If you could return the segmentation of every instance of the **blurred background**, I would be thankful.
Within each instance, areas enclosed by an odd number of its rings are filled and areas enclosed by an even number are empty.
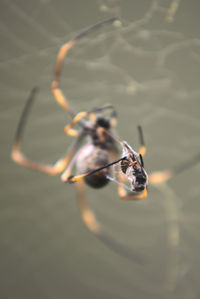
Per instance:
[[[114,182],[102,190],[87,189],[88,199],[98,219],[115,241],[129,252],[128,257],[112,251],[92,235],[84,226],[81,220],[77,203],[75,185],[64,185],[58,177],[52,177],[26,169],[11,162],[10,155],[13,138],[21,112],[31,89],[35,86],[40,86],[40,92],[30,115],[23,142],[23,149],[28,156],[42,162],[53,163],[64,153],[74,138],[64,135],[63,128],[71,119],[54,101],[50,88],[57,54],[60,46],[80,32],[84,28],[107,18],[118,15],[121,20],[121,26],[106,26],[79,42],[66,59],[61,81],[62,88],[73,108],[79,111],[108,103],[115,105],[119,115],[117,130],[121,139],[126,140],[137,150],[138,146],[137,125],[142,124],[148,151],[144,161],[148,172],[179,165],[199,153],[200,111],[200,35],[199,2],[194,0],[149,0],[83,0],[39,0],[34,1],[16,0],[0,0],[0,26],[1,46],[0,51],[1,129],[1,190],[0,213],[0,248],[1,264],[0,295],[2,299],[49,298],[109,298],[122,299],[170,298],[191,299],[200,297],[199,272],[200,220],[199,216],[200,202],[199,180],[200,166],[196,165],[165,184],[149,187],[149,197],[139,202],[124,202],[119,200]]]

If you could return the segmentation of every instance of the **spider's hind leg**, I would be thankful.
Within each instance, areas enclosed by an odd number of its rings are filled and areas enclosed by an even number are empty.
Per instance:
[[[178,175],[188,170],[196,165],[200,162],[200,153],[197,154],[197,155],[188,160],[181,164],[176,166],[173,168],[162,171],[154,172],[149,175],[149,184],[157,184],[162,183],[169,180]]]
[[[90,209],[86,199],[84,184],[85,184],[83,180],[84,179],[79,179],[76,183],[77,188],[78,192],[78,199],[81,213],[82,219],[87,228],[92,232],[97,235],[101,232],[101,228],[94,215],[94,214],[91,209]]]
[[[84,188],[85,186],[83,179],[79,179],[76,183],[77,188],[78,192],[78,198],[81,214],[82,219],[86,227],[106,246],[119,255],[142,264],[144,263],[144,261],[143,257],[132,249],[130,249],[122,244],[116,240],[101,227],[96,218],[93,212],[90,208],[87,201]]]

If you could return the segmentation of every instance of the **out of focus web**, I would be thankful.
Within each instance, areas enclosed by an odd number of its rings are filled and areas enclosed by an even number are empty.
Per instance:
[[[146,1],[144,14],[139,19],[132,19],[123,14],[123,9],[126,1],[114,0],[98,0],[97,5],[103,18],[118,15],[121,19],[121,27],[105,27],[98,32],[81,40],[66,59],[65,66],[62,75],[61,85],[71,104],[78,110],[83,110],[109,102],[116,106],[123,121],[123,126],[118,126],[119,135],[133,146],[139,147],[134,126],[131,121],[136,125],[140,122],[144,129],[147,144],[150,144],[149,155],[153,162],[147,162],[147,167],[154,170],[161,167],[165,167],[188,158],[198,150],[198,136],[200,127],[198,105],[200,94],[199,78],[200,74],[200,38],[188,36],[182,31],[174,30],[173,25],[176,19],[176,14],[181,13],[181,1],[175,0],[161,1]],[[39,50],[28,44],[23,37],[17,36],[1,20],[1,35],[8,38],[10,43],[23,50],[20,54],[12,55],[8,53],[1,57],[0,66],[1,71],[27,64],[30,59],[43,60],[47,61],[45,72],[39,82],[45,86],[50,85],[55,58],[59,46],[79,32],[72,31],[67,21],[57,13],[56,9],[50,1],[46,1],[49,13],[56,19],[63,32],[63,36],[57,36],[36,21],[37,11],[30,17],[15,2],[3,1],[4,5],[9,5],[9,9],[37,32],[42,37],[48,41],[48,47],[44,47]],[[159,189],[164,198],[163,203],[168,223],[168,240],[171,252],[166,282],[166,288],[174,291],[180,274],[181,262],[178,255],[180,243],[180,197],[168,183],[163,185]],[[192,189],[188,189],[187,194],[194,198],[199,194],[196,186]],[[10,89],[13,94],[18,90],[13,82],[13,86],[3,85],[4,91]],[[169,130],[171,134],[165,138],[159,134],[168,134]],[[25,96],[26,92],[21,89],[21,94]],[[66,37],[64,30],[69,31]],[[50,100],[46,98],[46,104]],[[147,155],[145,162],[149,160]],[[84,24],[88,26],[92,24]]]

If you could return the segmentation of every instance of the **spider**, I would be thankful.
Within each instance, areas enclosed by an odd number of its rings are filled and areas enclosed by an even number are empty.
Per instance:
[[[155,184],[167,181],[177,174],[196,163],[196,158],[182,165],[169,170],[153,173],[148,176],[144,168],[143,156],[147,153],[141,126],[138,127],[139,138],[141,146],[138,152],[134,151],[128,143],[124,141],[119,141],[114,131],[116,125],[117,113],[114,107],[110,105],[95,108],[88,111],[77,113],[72,109],[59,86],[60,74],[64,59],[68,52],[77,42],[88,34],[98,29],[104,25],[112,24],[119,19],[115,17],[103,21],[84,30],[73,39],[64,44],[60,49],[57,58],[52,86],[52,91],[55,99],[62,108],[71,116],[72,120],[64,129],[65,133],[76,138],[68,150],[66,154],[52,165],[41,164],[26,157],[21,150],[21,144],[26,121],[38,89],[34,88],[31,92],[23,111],[19,122],[14,140],[12,151],[12,159],[17,163],[29,168],[46,173],[50,175],[57,175],[62,173],[61,178],[64,183],[76,183],[78,191],[78,197],[82,219],[88,229],[96,235],[101,237],[103,234],[102,230],[87,202],[84,190],[85,183],[94,188],[101,188],[108,184],[112,177],[112,166],[116,165],[118,170],[117,185],[119,197],[123,200],[135,199],[136,200],[147,197],[147,185],[150,183]],[[72,172],[75,165],[78,173],[73,177]],[[119,144],[122,149],[122,157],[119,158]],[[88,140],[87,144],[82,146],[82,142],[86,137]],[[130,181],[130,187],[127,192],[126,183]],[[80,130],[74,129],[75,124],[79,124]],[[109,111],[109,117],[104,113]]]

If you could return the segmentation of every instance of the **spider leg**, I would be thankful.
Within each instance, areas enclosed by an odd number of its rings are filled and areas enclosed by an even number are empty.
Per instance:
[[[70,123],[64,128],[64,132],[69,135],[72,136],[78,136],[79,134],[80,133],[76,130],[71,128],[74,126],[74,125],[86,116],[88,115],[88,112],[80,112],[76,114],[76,115]]]
[[[83,177],[75,176],[80,178],[76,180],[76,184],[78,193],[78,199],[81,215],[81,217],[85,225],[89,230],[91,232],[105,245],[119,255],[124,257],[138,262],[143,264],[144,260],[142,256],[141,256],[136,252],[132,249],[128,248],[122,244],[121,244],[111,236],[108,234],[106,232],[101,226],[97,220],[87,201],[85,193],[85,185],[84,180],[81,178]],[[62,176],[63,180],[65,175],[65,182],[69,182],[69,176],[78,156],[79,153],[77,153],[77,156],[74,156],[65,172]]]
[[[101,229],[101,228],[95,217],[95,216],[91,209],[90,209],[86,199],[85,192],[84,183],[83,179],[79,179],[81,180],[77,181],[78,198],[81,214],[83,221],[87,228],[94,233],[98,235],[100,233]]]
[[[151,173],[148,177],[148,183],[151,184],[157,184],[165,182],[171,179],[175,176],[180,174],[185,171],[191,168],[200,162],[200,153],[198,154],[182,164],[179,165],[173,168],[164,170],[165,171],[158,171]],[[138,126],[139,139],[140,141],[141,146],[139,150],[139,152],[143,157],[146,153],[146,148],[144,140],[143,131],[141,126]]]
[[[52,91],[55,98],[58,103],[73,117],[76,115],[75,111],[70,107],[67,100],[59,87],[60,81],[59,83],[60,77],[60,75],[64,59],[66,56],[68,52],[76,43],[79,40],[86,36],[87,34],[92,32],[107,24],[111,24],[115,21],[119,19],[115,17],[103,21],[88,28],[84,30],[78,35],[73,39],[64,44],[61,47],[58,54],[55,68],[54,77],[52,84]]]
[[[139,140],[141,146],[139,150],[139,155],[140,153],[143,157],[146,153],[146,148],[145,144],[144,139],[143,131],[141,126],[138,126],[138,130]]]
[[[79,179],[76,184],[78,193],[78,200],[82,219],[85,225],[89,230],[91,232],[106,246],[114,252],[119,255],[142,264],[144,264],[145,260],[143,257],[131,248],[132,249],[128,248],[113,238],[108,234],[106,232],[101,226],[97,220],[93,212],[90,208],[87,201],[85,193],[85,184],[83,180],[84,179]]]
[[[149,175],[149,184],[157,184],[162,183],[169,180],[178,175],[184,172],[198,164],[200,161],[200,153],[195,156],[181,164],[174,167],[175,168],[165,170],[163,171],[154,172]]]
[[[17,129],[13,144],[11,156],[13,160],[17,163],[22,165],[33,169],[39,171],[52,175],[56,175],[60,173],[64,170],[74,154],[74,153],[80,145],[81,142],[85,134],[81,133],[75,141],[68,150],[66,154],[53,165],[51,165],[39,163],[28,158],[22,153],[21,148],[22,139],[27,118],[34,100],[37,90],[38,89],[34,88],[31,93],[27,101],[21,116]]]
[[[86,175],[80,175],[73,177],[75,178],[74,182],[76,182],[77,189],[78,193],[78,198],[81,214],[83,221],[87,228],[91,231],[97,236],[98,236],[103,233],[102,232],[100,225],[97,221],[92,211],[89,207],[85,194],[85,184],[83,179],[82,178]],[[67,183],[70,182],[70,175],[76,161],[79,154],[79,152],[78,152],[71,161],[64,173],[63,173],[61,179],[62,177],[63,182]]]
[[[64,183],[68,183],[72,182],[70,180],[72,176],[70,176],[74,166],[76,162],[80,152],[79,150],[74,156],[68,165],[66,169],[63,173],[61,177],[61,179]]]
[[[64,129],[65,133],[71,136],[78,136],[79,132],[76,130],[72,129],[72,128],[74,125],[85,117],[88,116],[91,120],[95,122],[96,120],[95,112],[96,113],[101,112],[104,110],[108,109],[112,109],[111,118],[111,126],[115,125],[113,123],[113,122],[117,115],[115,108],[111,105],[106,105],[108,106],[98,107],[95,108],[90,111],[84,112],[80,112],[76,114],[72,120]]]
[[[137,200],[142,199],[147,197],[148,193],[147,194],[147,190],[145,187],[145,190],[139,193],[133,192],[126,192],[128,191],[124,188],[123,184],[121,184],[119,183],[124,181],[123,180],[122,178],[119,178],[118,190],[118,194],[120,198],[120,199],[125,200]],[[121,174],[118,176],[121,177]]]
[[[121,158],[108,164],[104,166],[93,170],[89,172],[84,173],[76,176],[71,176],[66,179],[71,183],[77,182],[79,180],[85,177],[93,174],[100,171],[113,165],[116,164],[125,159],[124,157]]]

